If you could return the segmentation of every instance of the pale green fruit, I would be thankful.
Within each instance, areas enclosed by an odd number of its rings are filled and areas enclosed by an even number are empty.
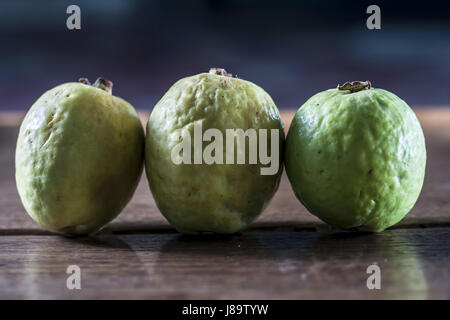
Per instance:
[[[250,82],[231,77],[222,69],[213,69],[208,73],[204,73],[182,79],[175,83],[156,105],[152,112],[147,125],[146,148],[145,160],[147,177],[156,203],[163,214],[178,231],[192,234],[204,232],[225,233],[234,233],[249,225],[265,208],[277,189],[282,171],[282,149],[284,141],[283,126],[279,112],[270,96],[261,88]],[[226,129],[276,129],[279,133],[279,148],[273,152],[278,152],[279,166],[273,175],[261,175],[260,168],[265,166],[260,163],[254,164],[228,164],[176,164],[172,162],[171,153],[174,147],[180,143],[180,138],[174,133],[181,128],[194,139],[194,123],[201,123],[203,132],[210,128],[217,128],[226,138]],[[271,140],[268,132],[268,149],[270,150]],[[248,141],[246,142],[246,159],[248,159]],[[203,142],[203,151],[207,145],[211,142]]]
[[[129,103],[111,94],[112,83],[101,78],[91,87],[86,80],[81,83],[68,83],[60,85],[46,92],[36,101],[28,112],[21,126],[16,149],[16,183],[23,204],[26,210],[33,219],[46,229],[66,235],[82,235],[96,232],[120,213],[132,196],[141,175],[143,163],[144,133],[137,113]]]
[[[290,127],[286,143],[285,166],[290,181],[296,195],[309,211],[327,223],[342,228],[354,228],[367,231],[381,231],[397,223],[409,212],[418,198],[423,184],[426,160],[425,140],[420,124],[414,113],[406,103],[394,94],[381,89],[370,88],[370,82],[365,83],[355,82],[319,93],[310,98],[297,112]]]

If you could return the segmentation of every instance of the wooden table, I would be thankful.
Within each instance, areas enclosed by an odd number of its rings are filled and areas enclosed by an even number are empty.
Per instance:
[[[296,199],[284,174],[279,191],[265,212],[245,233],[229,236],[210,236],[192,237],[180,235],[173,230],[156,208],[144,175],[132,200],[122,214],[96,237],[69,239],[44,231],[28,217],[19,199],[14,182],[14,149],[22,114],[0,112],[0,298],[66,298],[70,299],[99,298],[207,299],[212,298],[239,299],[382,298],[450,298],[450,109],[416,109],[426,136],[428,159],[425,183],[419,201],[407,217],[393,228],[378,234],[370,234],[333,230],[311,215]],[[78,265],[81,269],[81,290],[67,290],[67,265]],[[368,290],[366,283],[368,277],[367,266],[377,263],[381,270],[381,290]],[[293,112],[283,112],[284,124],[288,129]],[[142,113],[143,122],[149,115]]]

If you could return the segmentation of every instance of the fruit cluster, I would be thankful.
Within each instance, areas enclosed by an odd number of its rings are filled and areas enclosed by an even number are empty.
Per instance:
[[[178,80],[153,108],[145,133],[135,109],[126,101],[112,95],[112,83],[100,77],[92,86],[84,77],[77,83],[62,84],[44,93],[31,107],[21,125],[16,152],[16,183],[23,205],[30,216],[44,228],[68,236],[94,234],[118,215],[130,200],[140,179],[144,163],[150,188],[159,209],[171,224],[182,233],[194,234],[206,232],[233,233],[245,228],[260,215],[277,190],[284,165],[295,194],[310,212],[331,225],[345,229],[355,229],[379,232],[391,226],[403,218],[415,204],[423,184],[426,159],[425,141],[420,124],[411,108],[402,100],[388,91],[372,88],[370,82],[348,82],[341,86],[318,93],[305,102],[296,113],[286,138],[280,114],[270,95],[253,83],[233,77],[223,69],[212,69],[208,72]],[[270,162],[274,169],[268,174],[262,174]],[[189,145],[198,130],[202,138]],[[174,161],[174,155],[187,161]]]

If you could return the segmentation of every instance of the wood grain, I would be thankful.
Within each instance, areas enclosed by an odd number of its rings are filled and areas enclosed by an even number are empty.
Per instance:
[[[420,109],[416,111],[421,122],[425,133],[428,153],[428,161],[425,181],[422,193],[416,205],[407,217],[395,227],[409,227],[425,225],[450,225],[450,172],[449,168],[450,160],[450,110],[444,109]],[[1,121],[0,132],[0,234],[46,234],[47,232],[43,230],[28,217],[19,199],[14,180],[14,152],[18,129],[23,114],[11,113]],[[260,230],[306,230],[327,227],[320,220],[310,214],[295,197],[285,174],[284,173],[279,190],[266,210],[250,228]],[[111,231],[116,233],[173,231],[156,206],[149,189],[144,174],[133,198],[121,215],[108,226]],[[282,111],[282,116],[287,130],[295,111]],[[148,113],[143,112],[140,117],[144,123],[148,117]]]
[[[200,237],[182,236],[174,233],[134,235],[103,235],[95,238],[69,239],[57,236],[0,236],[0,299],[62,299],[143,299],[326,299],[330,298],[349,299],[422,299],[427,298],[450,299],[450,228],[426,228],[424,229],[390,230],[379,234],[304,232],[250,232],[233,236],[204,236]],[[66,290],[66,267],[74,264],[81,268],[81,290]],[[381,269],[381,290],[368,290],[366,284],[368,276],[366,268],[375,262]]]

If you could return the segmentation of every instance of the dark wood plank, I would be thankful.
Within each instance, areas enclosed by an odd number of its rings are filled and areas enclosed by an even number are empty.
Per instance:
[[[116,298],[133,299],[137,298],[176,299],[305,299],[318,298],[395,299],[450,298],[450,228],[426,228],[422,229],[391,230],[378,234],[305,232],[249,232],[238,235],[222,237],[218,236],[188,237],[174,233],[133,235],[104,235],[93,238],[70,239],[57,236],[0,236],[0,298],[38,298],[42,299],[53,298],[77,299],[82,298]],[[66,290],[66,267],[73,263],[81,268],[81,290]],[[367,276],[367,267],[376,262],[381,268],[381,290],[368,290],[366,286]]]
[[[448,109],[418,109],[417,113],[424,129],[427,144],[428,158],[426,177],[422,193],[417,204],[411,212],[397,227],[407,227],[425,225],[450,225],[450,171],[448,167],[450,162],[450,108]],[[16,190],[14,179],[14,152],[19,123],[24,114],[9,113],[9,114],[0,113],[1,119],[0,124],[0,234],[26,234],[43,233],[42,229],[29,218],[22,206]],[[295,197],[287,179],[284,174],[279,190],[269,206],[261,216],[250,228],[256,229],[285,230],[296,230],[320,228],[326,227],[317,218],[308,213]],[[132,200],[122,214],[110,224],[109,228],[116,232],[149,232],[168,231],[172,230],[157,208],[148,187],[144,174],[141,182]],[[287,130],[295,111],[283,111],[283,119]],[[142,113],[141,118],[144,123],[148,117],[148,113]]]

